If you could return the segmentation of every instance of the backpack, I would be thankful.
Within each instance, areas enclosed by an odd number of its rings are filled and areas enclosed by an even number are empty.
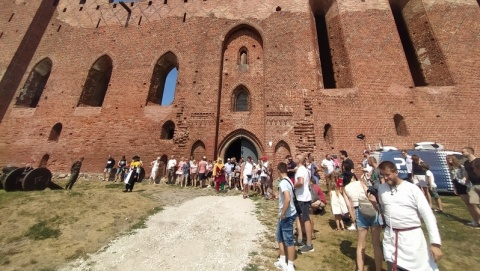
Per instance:
[[[301,215],[302,211],[300,207],[297,199],[295,194],[295,190],[292,184],[288,178],[284,178],[283,180],[287,181],[290,186],[292,187],[293,197],[293,201],[296,211],[297,211],[297,215]]]

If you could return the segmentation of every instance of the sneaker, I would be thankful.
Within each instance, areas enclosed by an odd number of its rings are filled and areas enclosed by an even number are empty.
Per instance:
[[[310,252],[314,252],[314,250],[313,245],[307,246],[309,245],[305,245],[303,246],[297,251],[301,254]]]
[[[278,269],[283,271],[287,271],[288,270],[287,267],[288,267],[286,263],[279,260],[278,261],[274,263],[274,266]]]
[[[293,266],[288,266],[287,264],[287,269],[285,270],[290,271],[295,271],[295,267]]]
[[[353,231],[357,230],[356,226],[353,224],[346,229],[349,230]]]
[[[306,245],[303,241],[301,242],[295,241],[294,246],[301,247],[305,246]]]

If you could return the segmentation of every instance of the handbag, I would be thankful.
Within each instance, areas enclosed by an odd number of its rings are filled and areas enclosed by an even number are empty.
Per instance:
[[[365,196],[359,198],[359,211],[362,215],[365,218],[370,221],[372,221],[376,218],[377,214],[377,210],[373,207],[372,203]]]
[[[302,211],[300,207],[297,199],[295,194],[295,190],[292,184],[288,178],[284,178],[284,180],[288,182],[292,188],[293,196],[293,202],[298,215],[301,215],[302,213]]]
[[[362,180],[361,183],[364,193],[361,194],[359,198],[359,207],[358,205],[359,211],[363,217],[370,221],[372,221],[376,219],[378,213],[374,206],[373,205],[367,197],[367,194],[368,190],[364,182]]]

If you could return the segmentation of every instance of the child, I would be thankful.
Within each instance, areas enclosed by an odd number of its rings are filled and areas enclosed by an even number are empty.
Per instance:
[[[336,231],[345,230],[345,227],[343,222],[342,217],[344,214],[348,213],[348,210],[343,196],[341,191],[342,187],[337,185],[334,190],[333,190],[329,192],[332,211],[332,215],[333,213],[335,217],[336,227],[337,225]]]
[[[426,172],[426,179],[428,186],[430,195],[435,201],[437,208],[438,209],[433,208],[433,205],[431,201],[429,202],[432,209],[432,210],[436,211],[443,212],[442,202],[436,189],[437,186],[435,182],[433,173],[429,170],[429,165],[425,163],[422,163],[421,166]]]

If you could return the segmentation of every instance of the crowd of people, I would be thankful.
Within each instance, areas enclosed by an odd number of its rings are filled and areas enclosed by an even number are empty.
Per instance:
[[[212,161],[203,156],[198,162],[193,155],[188,161],[182,157],[177,161],[173,154],[165,165],[166,175],[165,184],[206,188],[214,188],[217,193],[231,189],[240,190],[245,200],[254,191],[268,199],[279,199],[279,217],[276,234],[279,245],[280,256],[275,265],[280,270],[295,271],[293,262],[297,253],[307,253],[315,251],[311,240],[316,239],[312,214],[325,212],[327,202],[325,194],[320,187],[322,180],[328,191],[329,202],[337,231],[348,230],[357,231],[357,242],[356,263],[358,270],[363,270],[365,250],[369,229],[372,235],[371,242],[374,250],[375,270],[381,270],[383,259],[387,262],[388,270],[438,270],[436,263],[442,256],[440,237],[434,212],[444,212],[442,201],[436,189],[435,178],[428,164],[418,155],[409,155],[407,149],[401,152],[405,160],[408,174],[407,179],[401,179],[396,165],[390,161],[384,161],[380,163],[367,150],[363,154],[364,158],[355,169],[355,164],[348,156],[347,151],[341,150],[338,155],[326,154],[319,166],[312,155],[286,156],[285,161],[273,166],[264,155],[256,163],[250,156],[245,159],[229,158],[224,163],[222,158]],[[475,157],[473,147],[462,148],[463,164],[456,155],[446,155],[446,161],[454,187],[454,193],[462,198],[472,218],[469,226],[480,229],[480,158]],[[128,165],[124,155],[118,163],[114,181],[125,181],[125,192],[131,192],[140,175],[144,165],[139,156],[134,156]],[[150,163],[152,168],[148,183],[157,183],[161,162],[159,157]],[[71,178],[67,185],[67,189],[71,189],[78,175],[83,158],[73,163]],[[114,168],[115,160],[109,155],[104,172],[105,181]],[[424,220],[429,236],[429,246],[424,236],[420,219]],[[383,245],[382,249],[381,235],[383,227]],[[277,178],[274,184],[274,174]]]
[[[324,171],[323,179],[329,192],[331,210],[335,220],[336,230],[357,230],[356,270],[364,270],[364,259],[368,231],[372,236],[371,241],[374,253],[375,270],[382,270],[383,259],[387,262],[388,270],[438,270],[436,262],[442,257],[441,240],[434,212],[444,212],[441,199],[436,189],[435,179],[429,165],[417,155],[409,156],[407,150],[401,151],[406,163],[408,175],[406,179],[400,179],[397,165],[390,161],[384,161],[378,164],[376,159],[367,151],[363,152],[364,159],[356,169],[347,152],[342,150],[339,154],[340,162],[328,153],[320,166]],[[309,204],[310,200],[309,190],[305,185],[305,179],[309,179],[314,183],[318,178],[313,177],[315,165],[313,159],[298,155],[295,162],[290,159],[277,165],[277,170],[282,179],[279,184],[279,218],[277,229],[280,256],[275,265],[280,270],[295,270],[293,262],[297,253],[305,253],[315,251],[311,243],[313,228],[311,217],[313,205]],[[455,194],[461,197],[473,219],[468,225],[480,230],[480,211],[479,207],[480,183],[480,158],[475,158],[473,147],[464,147],[462,151],[464,163],[460,162],[458,157],[452,154],[445,157],[455,189]],[[421,220],[423,220],[429,235],[429,246],[423,233]],[[345,218],[349,218],[352,225],[345,227]],[[383,228],[383,241],[380,239]]]

